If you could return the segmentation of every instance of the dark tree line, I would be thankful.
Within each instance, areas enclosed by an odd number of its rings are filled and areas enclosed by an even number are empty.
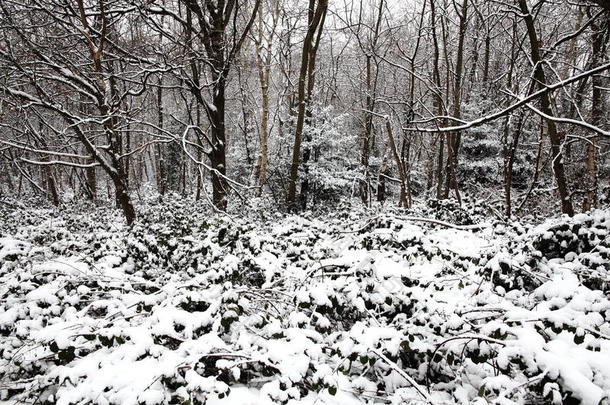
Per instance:
[[[379,0],[329,2],[325,0],[152,0],[0,0],[0,197],[12,198],[37,195],[56,205],[83,197],[96,202],[111,201],[121,208],[129,225],[137,218],[133,202],[149,192],[176,193],[207,201],[221,212],[260,197],[294,212],[344,197],[357,197],[366,205],[393,199],[408,208],[415,197],[461,200],[465,194],[486,198],[508,216],[549,204],[568,215],[598,207],[608,200],[608,120],[610,3],[606,1],[543,1],[419,0],[407,3]]]

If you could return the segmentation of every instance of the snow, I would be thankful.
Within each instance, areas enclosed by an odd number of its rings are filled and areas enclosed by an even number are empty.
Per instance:
[[[0,399],[11,403],[38,395],[52,403],[157,404],[204,401],[208,404],[306,404],[427,403],[415,384],[430,388],[429,397],[437,404],[526,404],[533,396],[542,403],[560,403],[569,399],[595,405],[610,400],[610,304],[608,287],[594,277],[608,277],[609,249],[603,242],[594,249],[584,243],[593,233],[604,239],[610,225],[610,212],[550,220],[537,226],[504,224],[477,229],[452,229],[432,223],[407,221],[389,212],[368,219],[356,214],[339,219],[336,215],[278,217],[267,223],[244,219],[242,224],[191,214],[186,235],[161,221],[119,229],[111,216],[104,221],[85,217],[55,218],[50,226],[40,227],[16,223],[15,232],[0,239]],[[80,221],[88,232],[76,233],[67,224]],[[574,223],[582,226],[577,233],[569,230]]]
[[[428,234],[428,237],[435,243],[453,252],[462,256],[468,256],[472,257],[477,255],[483,247],[487,246],[489,242],[480,236],[467,231],[452,229],[444,229]]]
[[[19,240],[10,238],[0,238],[0,261],[8,260],[11,256],[15,257],[27,253],[30,247],[30,244],[24,241]]]

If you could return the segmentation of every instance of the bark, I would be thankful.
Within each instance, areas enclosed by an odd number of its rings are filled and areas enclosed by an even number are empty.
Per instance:
[[[97,108],[104,119],[103,124],[103,129],[109,144],[108,159],[103,159],[96,148],[76,124],[75,129],[78,136],[91,156],[98,161],[111,179],[115,189],[115,199],[118,205],[122,210],[128,225],[132,225],[136,217],[135,211],[128,190],[128,176],[122,163],[119,159],[122,148],[122,138],[117,132],[118,118],[110,107],[108,97],[112,100],[117,100],[116,89],[112,78],[106,82],[105,77],[108,73],[112,73],[112,62],[106,64],[103,58],[104,54],[104,48],[108,39],[108,27],[107,27],[103,0],[100,0],[101,33],[98,44],[94,43],[92,38],[85,34],[85,38],[90,50],[90,54],[99,91]],[[77,0],[82,25],[88,31],[89,24],[87,19],[83,0]]]
[[[228,184],[226,176],[226,151],[225,114],[225,86],[224,79],[217,78],[219,82],[216,86],[213,102],[215,109],[208,113],[212,130],[212,149],[209,155],[212,171],[211,170],[212,188],[212,200],[215,207],[222,211],[226,210],[227,204],[227,200]]]
[[[435,163],[436,153],[438,141],[438,137],[436,137],[428,144],[430,149],[426,151],[426,161],[425,165],[426,169],[426,189],[428,193],[432,190],[434,186],[435,174]]]
[[[157,191],[162,196],[166,193],[166,175],[163,146],[158,142],[155,146],[155,164],[157,184]],[[163,81],[161,76],[159,79],[159,85],[157,89],[157,124],[161,135],[164,128],[163,92]]]
[[[60,199],[57,184],[54,173],[53,167],[47,164],[42,167],[41,170],[42,177],[41,182],[46,188],[49,197],[54,206],[58,206],[60,203]],[[48,149],[46,142],[42,137],[38,137],[37,141],[40,145],[42,149]],[[43,156],[42,161],[45,162],[49,162],[50,160],[48,156]],[[40,123],[40,127],[39,132],[42,132],[42,123]]]
[[[5,167],[0,168],[0,173],[4,179],[7,186],[7,190],[10,192],[15,190],[15,186],[13,180],[13,175],[9,161],[8,160],[2,165]],[[0,191],[2,191],[2,189],[0,186]]]
[[[196,193],[195,200],[198,201],[201,199],[202,188],[203,184],[203,167],[197,167],[196,184]],[[198,145],[197,152],[197,160],[201,162],[203,155],[202,149],[203,147],[203,143],[201,139],[201,135],[196,131]],[[196,111],[196,124],[197,128],[201,128],[201,110],[199,104],[197,104]]]
[[[400,181],[399,207],[409,208],[409,203],[407,195],[407,177],[405,167],[402,160],[401,160],[393,134],[391,124],[389,118],[387,118],[385,123],[387,132],[390,149],[395,161]]]
[[[403,141],[401,149],[401,160],[403,168],[405,179],[405,188],[406,200],[407,202],[406,207],[411,207],[412,205],[411,183],[410,172],[410,167],[411,163],[410,159],[411,149],[411,139],[407,134],[403,134]]]
[[[482,80],[485,90],[488,91],[489,73],[490,57],[491,41],[491,37],[489,31],[487,31],[485,39],[484,60],[483,76]]]
[[[594,136],[587,145],[586,172],[585,184],[586,188],[581,211],[585,212],[597,206],[598,198],[598,160],[599,140],[597,136]],[[595,67],[602,62],[606,53],[606,45],[608,40],[610,23],[609,13],[605,13],[603,17],[603,21],[592,25],[593,32],[592,41],[592,63]],[[591,104],[590,123],[598,127],[602,127],[605,116],[605,105],[602,89],[604,85],[604,79],[602,75],[597,74],[592,77],[592,91]]]
[[[420,47],[422,37],[425,13],[427,2],[424,1],[421,8],[420,17],[418,24],[418,34],[414,49],[410,58],[410,67],[411,73],[410,77],[408,106],[407,117],[408,123],[411,124],[415,117],[415,91],[416,67],[415,63]],[[412,203],[411,189],[410,184],[410,160],[409,160],[411,144],[411,138],[410,133],[404,133],[400,156],[403,170],[406,203],[405,207],[410,207]]]
[[[387,145],[383,153],[382,162],[380,166],[378,177],[377,186],[377,190],[376,197],[378,202],[384,202],[386,198],[386,180],[389,173],[389,168],[387,154]]]
[[[44,168],[45,180],[48,192],[49,192],[53,205],[58,206],[60,203],[59,195],[52,166],[48,165],[45,165]],[[47,160],[49,159],[44,159]]]
[[[227,143],[225,121],[226,97],[226,87],[228,76],[234,61],[256,18],[262,0],[256,0],[249,18],[244,28],[238,33],[236,29],[233,13],[237,13],[239,6],[237,0],[220,1],[215,3],[206,1],[202,7],[198,0],[180,0],[187,8],[187,20],[179,22],[184,25],[186,35],[185,42],[191,47],[189,61],[191,72],[187,82],[198,104],[204,108],[210,124],[211,135],[208,141],[211,150],[208,154],[211,168],[212,196],[212,203],[218,210],[225,211],[227,207],[227,199],[229,188],[227,176],[227,163],[226,159]],[[205,66],[210,67],[211,99],[207,101],[202,90],[208,87],[200,82],[201,69],[196,65],[200,58],[194,51],[195,46],[191,43],[195,32],[201,44],[207,58]],[[193,17],[197,19],[199,25],[198,30],[193,29]],[[233,38],[226,38],[231,29],[233,34]]]
[[[440,54],[436,28],[436,13],[435,0],[430,0],[433,49],[433,80],[436,87],[435,91],[434,106],[438,117],[444,115],[444,106],[442,94],[442,88],[439,64]],[[436,197],[438,199],[442,198],[443,172],[443,164],[444,160],[443,156],[444,152],[445,135],[440,133],[438,145],[439,144],[437,164],[436,175],[437,182]]]
[[[97,202],[97,176],[95,167],[88,167],[86,170],[86,186],[89,197],[93,202]],[[88,159],[86,163],[90,164],[94,162],[92,159]]]
[[[547,130],[551,145],[551,152],[552,166],[559,194],[562,212],[571,216],[574,214],[568,183],[566,178],[561,148],[562,138],[557,129],[556,123],[551,120],[546,120]],[[534,78],[541,89],[547,84],[546,75],[543,66],[543,62],[540,51],[540,44],[534,23],[534,19],[529,10],[526,0],[518,0],[519,6],[526,26],[530,44],[531,58],[534,68]],[[549,93],[547,92],[540,96],[541,111],[546,115],[553,116],[553,110],[552,99]]]
[[[121,169],[116,175],[111,176],[112,181],[115,188],[115,196],[122,210],[128,225],[132,225],[134,223],[136,216],[135,210],[130,197],[125,181],[124,182],[125,174]]]
[[[507,138],[510,131],[509,118],[507,116],[507,122],[505,128],[505,162],[504,173],[505,181],[504,179],[505,195],[505,210],[506,216],[510,218],[512,214],[512,201],[511,194],[513,182],[513,171],[517,148],[518,146],[521,133],[523,127],[524,115],[523,110],[519,115],[518,121],[515,129],[512,134],[512,142]]]
[[[258,16],[258,36],[256,50],[258,74],[261,91],[262,106],[260,131],[259,140],[260,144],[255,173],[256,191],[256,196],[260,197],[267,179],[268,161],[269,118],[270,112],[270,77],[273,52],[273,43],[279,17],[281,2],[280,0],[274,0],[275,7],[272,11],[272,22],[268,39],[264,35],[264,22],[263,17],[264,11],[262,5],[259,9]]]
[[[439,138],[439,144],[437,160],[436,178],[437,178],[436,198],[439,199],[443,198],[443,192],[442,188],[443,184],[443,175],[444,149],[445,135],[440,133]]]
[[[361,199],[363,203],[368,206],[369,202],[370,174],[369,170],[370,150],[370,142],[372,133],[373,117],[372,112],[374,108],[371,93],[371,55],[366,55],[366,87],[367,91],[366,100],[366,109],[368,110],[365,114],[365,130],[362,138],[361,155],[361,163],[364,174],[364,179],[361,185],[360,190]]]
[[[526,203],[533,191],[537,183],[539,178],[542,165],[542,159],[544,136],[543,130],[541,125],[538,145],[536,158],[534,164],[534,176],[526,193],[524,197],[518,207],[516,208],[515,213],[518,213],[524,207]]]
[[[511,195],[513,179],[513,170],[516,152],[523,123],[524,117],[524,109],[519,113],[518,123],[512,137],[512,144],[509,140],[511,117],[511,113],[506,116],[503,136],[504,174],[505,208],[505,215],[510,218],[512,213],[512,200]],[[512,30],[512,38],[511,45],[510,62],[507,81],[507,88],[512,90],[513,84],[513,78],[516,54],[516,41],[518,36],[517,29],[517,21],[514,19]],[[510,99],[508,95],[505,103],[510,104]],[[533,90],[532,85],[529,90]]]
[[[97,173],[95,167],[87,167],[85,170],[85,191],[87,196],[94,204],[97,200]],[[86,99],[83,97],[81,97],[81,103],[83,106],[83,113],[89,115],[91,114],[90,107],[85,103]],[[91,164],[95,163],[95,159],[90,157],[85,159],[83,163],[87,164]]]
[[[455,78],[454,87],[453,116],[459,120],[461,117],[461,111],[462,81],[464,57],[464,44],[468,21],[468,0],[463,0],[459,17],[459,31]],[[458,156],[459,148],[461,140],[461,132],[457,131],[449,135],[447,145],[447,175],[445,187],[445,197],[448,197],[450,188],[454,190],[457,200],[461,205],[461,200],[457,176]]]
[[[320,28],[317,33],[315,41],[309,54],[309,58],[307,70],[307,84],[305,118],[305,124],[311,127],[312,113],[310,103],[315,85],[315,68],[316,58],[322,34],[322,28]],[[312,138],[312,132],[307,130],[304,134],[306,145],[303,151],[302,165],[303,169],[303,173],[301,181],[301,187],[299,197],[300,208],[305,211],[310,187],[309,170],[309,161],[312,155],[312,149],[310,145]],[[324,12],[318,25],[323,28],[325,22],[326,12]]]
[[[365,103],[367,111],[365,113],[365,124],[364,133],[362,138],[361,155],[360,161],[364,175],[364,179],[360,186],[360,193],[363,204],[368,205],[370,201],[370,169],[369,165],[371,150],[371,143],[373,132],[373,113],[375,109],[375,104],[378,74],[377,65],[375,71],[375,76],[373,79],[372,64],[373,55],[376,51],[380,28],[383,15],[384,0],[380,0],[376,21],[370,45],[371,49],[367,51],[366,58],[366,98]]]
[[[298,178],[298,174],[300,163],[302,139],[305,120],[307,101],[307,89],[306,84],[308,73],[310,69],[309,64],[311,57],[312,50],[314,49],[313,42],[314,36],[317,31],[323,29],[322,23],[328,7],[328,0],[318,0],[317,5],[315,0],[309,0],[308,27],[306,35],[303,44],[301,63],[298,88],[298,108],[297,119],[293,149],[292,154],[292,159],[286,203],[289,210],[296,211],[296,185]]]
[[[261,117],[261,123],[259,141],[260,142],[259,153],[256,166],[256,196],[260,197],[262,193],[262,189],[266,179],[268,160],[268,141],[269,97],[269,91],[270,57],[271,55],[270,44],[264,59],[261,51],[263,39],[263,10],[261,6],[259,10],[259,42],[257,46],[257,55],[259,80],[261,89],[262,106]]]

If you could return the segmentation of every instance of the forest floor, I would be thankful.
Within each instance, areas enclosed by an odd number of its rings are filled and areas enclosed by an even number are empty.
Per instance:
[[[450,203],[426,203],[406,212],[392,209],[370,211],[343,205],[323,213],[295,216],[259,211],[242,218],[213,215],[188,202],[177,201],[140,205],[137,225],[127,229],[117,212],[101,208],[41,209],[0,207],[0,403],[75,404],[262,404],[561,404],[610,405],[610,209],[583,215],[517,222],[500,220],[475,204],[463,210]]]

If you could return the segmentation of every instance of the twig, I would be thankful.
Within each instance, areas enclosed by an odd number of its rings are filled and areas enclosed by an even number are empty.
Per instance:
[[[371,351],[390,366],[390,367],[411,384],[429,404],[434,404],[431,398],[424,388],[419,385],[415,380],[401,369],[398,365],[389,359],[382,353],[376,349],[372,349]]]
[[[399,219],[408,221],[419,222],[425,222],[450,228],[461,230],[477,230],[484,229],[490,227],[490,224],[484,223],[480,224],[468,225],[457,225],[449,223],[444,221],[426,218],[420,217],[398,217]]]

